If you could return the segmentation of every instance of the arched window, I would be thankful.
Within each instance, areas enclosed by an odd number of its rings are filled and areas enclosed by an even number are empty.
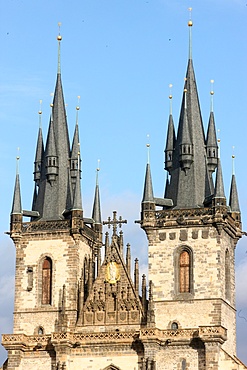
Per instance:
[[[180,254],[179,259],[179,292],[182,293],[188,293],[191,291],[190,286],[190,270],[191,266],[190,259],[190,255],[188,251],[187,250],[183,250]]]
[[[186,361],[184,358],[182,361],[182,370],[186,370]]]
[[[38,335],[43,335],[44,333],[44,329],[40,326],[38,329]]]
[[[177,330],[178,329],[178,325],[177,322],[172,322],[171,327],[172,330]]]
[[[46,305],[50,305],[51,303],[52,282],[52,262],[50,258],[46,257],[43,262],[42,267],[42,301],[41,299],[42,304]]]
[[[229,250],[227,249],[225,253],[225,296],[227,300],[230,300],[231,295],[230,294],[231,291],[230,286],[230,259]]]

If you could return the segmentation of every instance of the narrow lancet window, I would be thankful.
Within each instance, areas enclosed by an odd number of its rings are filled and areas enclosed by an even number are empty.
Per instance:
[[[227,249],[225,253],[225,295],[227,300],[229,301],[230,299],[230,266],[230,261],[229,250]]]
[[[50,258],[46,257],[43,262],[42,269],[42,304],[46,305],[50,305],[51,303],[52,282],[52,262]]]
[[[179,257],[179,289],[180,293],[189,293],[190,291],[190,256],[188,251],[182,251]]]

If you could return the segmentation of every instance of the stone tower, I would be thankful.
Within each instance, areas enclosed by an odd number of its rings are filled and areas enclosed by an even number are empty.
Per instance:
[[[8,359],[3,366],[3,370],[76,370],[80,369],[107,370],[165,370],[212,369],[237,370],[246,368],[236,357],[234,251],[238,240],[241,236],[241,218],[235,176],[232,176],[229,205],[227,205],[215,130],[214,113],[211,109],[206,138],[204,133],[190,46],[190,51],[178,130],[176,135],[171,112],[169,117],[165,155],[165,168],[168,172],[164,199],[156,198],[153,192],[150,163],[147,163],[140,224],[147,234],[149,245],[149,285],[144,274],[140,284],[138,260],[135,260],[132,280],[131,252],[129,243],[124,249],[123,231],[118,229],[126,222],[114,210],[112,218],[102,222],[98,176],[97,172],[92,218],[86,218],[83,213],[81,189],[81,168],[78,114],[71,146],[69,137],[62,85],[60,62],[60,45],[62,38],[58,35],[58,71],[47,137],[44,145],[41,125],[39,129],[34,166],[34,192],[31,212],[22,209],[19,173],[17,169],[10,226],[10,235],[16,247],[16,260],[14,326],[13,334],[3,334],[2,343],[8,351]],[[113,229],[111,236],[106,232],[103,242],[102,231],[104,224]],[[23,216],[29,217],[29,221],[24,223]],[[215,182],[212,176],[216,170]]]
[[[237,369],[240,365],[236,358],[235,281],[234,253],[237,242],[241,235],[241,218],[235,176],[232,176],[229,205],[226,200],[214,120],[214,113],[211,108],[206,138],[202,121],[190,44],[190,50],[178,128],[176,135],[171,111],[169,116],[165,154],[165,168],[168,173],[164,199],[155,198],[153,192],[150,164],[147,165],[141,216],[141,226],[147,234],[149,245],[149,278],[153,284],[153,306],[157,331],[155,332],[153,344],[149,346],[149,351],[156,363],[157,369]],[[191,32],[192,20],[188,24]],[[216,171],[215,183],[212,175]]]
[[[146,294],[146,277],[142,277],[141,295],[139,295],[139,272],[138,259],[135,260],[133,282],[131,276],[131,249],[128,243],[125,254],[123,232],[118,230],[127,221],[117,217],[115,210],[112,219],[102,222],[101,215],[100,196],[97,170],[95,193],[91,218],[84,217],[82,205],[81,186],[81,168],[78,117],[78,109],[73,139],[70,145],[62,85],[60,61],[60,45],[62,38],[58,35],[58,69],[55,90],[46,142],[44,146],[41,124],[39,129],[34,166],[34,191],[31,211],[23,210],[22,206],[19,174],[17,170],[10,224],[10,234],[16,249],[15,299],[14,306],[14,324],[13,335],[3,335],[2,343],[8,351],[8,358],[2,369],[10,370],[39,369],[50,370],[100,369],[115,370],[125,368],[126,361],[131,369],[138,369],[143,363],[152,364],[149,360],[144,360],[143,347],[139,339],[140,328],[147,325],[147,317],[149,312]],[[113,229],[111,238],[107,232],[103,244],[102,229],[104,223]],[[30,221],[24,222],[23,217],[29,217]],[[100,252],[104,244],[104,253]]]

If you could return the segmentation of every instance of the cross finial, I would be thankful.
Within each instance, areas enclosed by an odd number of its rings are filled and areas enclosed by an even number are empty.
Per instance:
[[[113,211],[113,217],[112,221],[110,217],[108,217],[108,221],[103,221],[103,225],[108,225],[108,227],[109,229],[112,225],[113,231],[113,236],[116,236],[117,234],[117,227],[118,225],[120,229],[121,228],[123,223],[127,224],[127,220],[123,220],[121,216],[120,216],[118,221],[117,219],[117,212],[115,211]]]

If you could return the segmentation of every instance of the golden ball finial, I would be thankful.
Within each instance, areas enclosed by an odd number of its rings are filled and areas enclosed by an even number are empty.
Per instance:
[[[172,99],[172,95],[170,93],[169,98],[170,99]]]
[[[193,24],[192,20],[189,20],[188,22],[188,26],[191,27],[193,26]]]
[[[61,41],[62,40],[62,36],[60,35],[58,35],[57,38],[58,41]]]
[[[214,95],[214,91],[212,89],[210,92],[211,95]]]
[[[187,89],[184,89],[184,93],[187,93]]]
[[[38,114],[41,115],[42,113],[41,109],[40,111],[39,109]]]
[[[53,107],[53,103],[50,103],[50,107],[52,108]]]
[[[76,106],[76,110],[79,111],[80,109],[80,107],[78,106]]]
[[[148,144],[147,142],[146,147],[149,148],[150,146],[149,142]]]

